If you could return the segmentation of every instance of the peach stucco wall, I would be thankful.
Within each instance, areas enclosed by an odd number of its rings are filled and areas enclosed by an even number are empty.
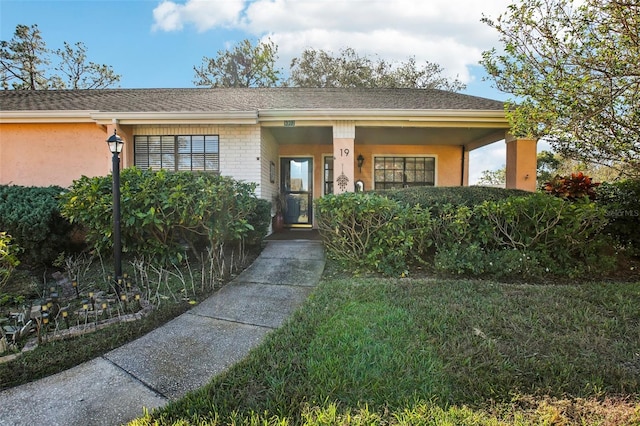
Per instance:
[[[106,175],[110,173],[111,165],[111,155],[105,142],[108,136],[105,128],[100,127],[94,123],[78,124],[0,124],[0,184],[9,184],[27,186],[40,186],[59,185],[67,188],[73,181],[83,175],[90,176]]]

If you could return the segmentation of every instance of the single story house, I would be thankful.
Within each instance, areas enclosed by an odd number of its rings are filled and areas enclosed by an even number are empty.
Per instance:
[[[313,226],[312,200],[325,194],[366,189],[424,185],[441,186],[468,186],[470,151],[493,143],[507,141],[507,187],[536,190],[536,140],[511,138],[503,102],[445,91],[416,89],[270,88],[190,89],[118,89],[51,91],[0,91],[0,184],[35,186],[61,185],[65,187],[81,176],[108,175],[111,171],[111,155],[105,142],[115,131],[125,141],[121,165],[125,167],[178,170],[205,170],[258,184],[257,196],[270,200],[280,191],[288,194],[289,206],[286,222],[291,226]]]

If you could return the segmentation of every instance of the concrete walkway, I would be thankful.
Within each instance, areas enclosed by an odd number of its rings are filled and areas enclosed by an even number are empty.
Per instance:
[[[269,241],[266,247],[253,264],[230,283],[191,310],[150,333],[103,356],[56,375],[0,392],[0,425],[64,425],[68,426],[119,425],[141,416],[144,408],[151,410],[177,399],[209,382],[212,378],[246,356],[250,350],[261,343],[266,334],[278,327],[301,305],[318,282],[325,266],[323,247],[319,241],[296,240],[292,241]]]

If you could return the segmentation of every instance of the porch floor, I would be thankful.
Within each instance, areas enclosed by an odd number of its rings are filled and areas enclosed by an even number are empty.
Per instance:
[[[282,240],[311,240],[318,241],[321,239],[317,229],[286,228],[281,232],[273,233],[266,238],[267,241]]]

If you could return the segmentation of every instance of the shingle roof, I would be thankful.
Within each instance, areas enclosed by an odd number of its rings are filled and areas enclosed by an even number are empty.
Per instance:
[[[223,88],[211,89],[191,88],[187,89],[123,89],[40,91],[0,91],[0,111],[89,111],[112,112],[202,112],[270,110],[368,110],[375,109],[400,110],[503,110],[504,104],[499,101],[467,95],[432,89],[365,89],[317,88]]]

